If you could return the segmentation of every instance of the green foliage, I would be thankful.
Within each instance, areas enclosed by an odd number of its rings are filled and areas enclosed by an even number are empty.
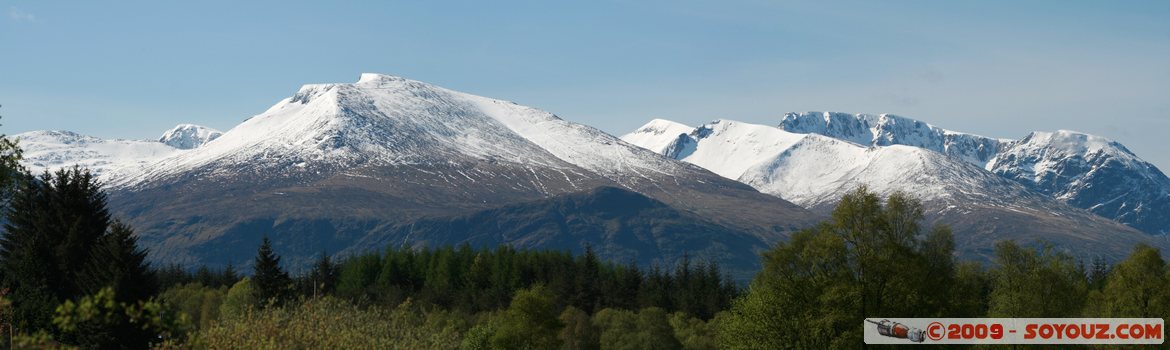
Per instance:
[[[29,334],[20,334],[14,335],[11,341],[11,348],[15,349],[66,350],[79,349],[79,347],[61,343],[53,339],[52,335],[42,330]]]
[[[146,348],[153,342],[178,339],[186,335],[188,322],[186,315],[175,311],[154,300],[129,303],[116,301],[113,288],[104,288],[94,295],[82,297],[77,303],[69,300],[57,307],[53,322],[57,328],[62,342],[90,349],[108,349],[112,348],[141,349]]]
[[[236,317],[250,313],[258,304],[252,281],[248,278],[243,278],[228,290],[219,309],[219,314],[223,317]]]
[[[559,348],[561,342],[557,336],[563,325],[558,316],[551,292],[540,284],[530,289],[522,290],[517,292],[511,304],[490,340],[491,347],[498,349],[550,349]]]
[[[6,208],[11,197],[14,187],[20,178],[24,169],[19,163],[22,158],[22,151],[18,144],[18,140],[10,139],[5,134],[0,134],[0,208]]]
[[[679,341],[683,349],[690,350],[713,350],[718,348],[715,336],[715,330],[712,323],[705,322],[702,320],[688,315],[682,312],[676,312],[670,315],[669,323],[673,330],[675,338]]]
[[[988,274],[980,264],[975,262],[965,262],[956,264],[954,282],[949,289],[950,298],[946,301],[949,303],[947,317],[977,318],[987,315],[988,305],[988,297],[991,288],[991,284]]]
[[[997,243],[995,253],[995,268],[990,271],[992,289],[988,301],[988,317],[1030,318],[1035,317],[1073,317],[1078,316],[1084,304],[1087,292],[1087,283],[1084,272],[1068,254],[1054,252],[1051,247],[1045,247],[1039,250],[1023,248],[1010,241]]]
[[[201,266],[193,272],[182,265],[178,264],[170,264],[153,271],[160,290],[163,290],[192,283],[197,283],[209,287],[229,287],[233,285],[242,278],[236,271],[234,266],[230,263],[221,269],[214,269],[210,268],[205,265]]]
[[[860,289],[849,270],[845,239],[822,228],[805,230],[793,235],[788,242],[779,244],[764,256],[764,268],[751,285],[746,295],[736,300],[728,314],[718,321],[718,341],[728,348],[741,349],[829,348],[837,342],[860,341],[856,310],[860,309]]]
[[[460,344],[460,349],[467,350],[484,350],[491,349],[491,339],[495,333],[503,316],[504,312],[486,312],[480,314],[477,321],[473,327],[467,331]]]
[[[258,250],[254,266],[254,272],[252,277],[253,291],[257,301],[264,307],[271,304],[282,305],[291,295],[292,281],[288,274],[280,267],[280,257],[272,250],[271,241],[265,235]]]
[[[192,345],[197,348],[224,349],[451,349],[459,346],[461,334],[469,327],[466,315],[442,311],[423,311],[406,302],[391,310],[378,307],[362,308],[345,301],[330,297],[310,299],[282,307],[275,307],[235,316],[226,316],[221,322],[195,333]]]
[[[863,187],[846,195],[832,213],[830,221],[794,234],[788,242],[781,243],[764,255],[764,268],[752,283],[747,294],[736,301],[729,312],[718,321],[718,340],[726,347],[736,349],[771,348],[851,348],[861,343],[861,320],[878,315],[885,317],[920,317],[948,315],[954,305],[949,300],[957,291],[950,287],[956,284],[953,256],[954,243],[950,230],[944,227],[936,227],[924,235],[919,225],[924,213],[920,203],[901,193],[892,194],[883,204],[880,198]]]
[[[562,349],[572,350],[599,349],[600,345],[599,332],[593,325],[589,315],[583,311],[574,307],[569,306],[560,314],[559,319],[564,325],[558,337],[562,343]]]
[[[393,305],[409,297],[419,303],[471,312],[497,310],[507,307],[517,290],[542,283],[554,296],[554,303],[558,310],[568,305],[584,311],[606,308],[637,309],[643,307],[660,307],[669,311],[683,311],[706,320],[727,307],[738,291],[732,282],[723,275],[717,265],[702,262],[695,264],[686,259],[670,273],[655,268],[646,276],[635,265],[619,265],[599,261],[587,248],[585,254],[575,257],[565,252],[549,251],[519,251],[507,246],[501,246],[493,250],[474,250],[465,245],[458,248],[418,249],[404,248],[389,248],[382,254],[369,253],[350,257],[338,264],[337,296],[362,303]]]
[[[600,331],[600,344],[602,349],[681,349],[682,345],[675,336],[667,315],[662,309],[652,307],[636,312],[625,310],[605,309],[595,314],[593,322]]]
[[[378,279],[381,269],[381,257],[375,254],[366,254],[350,258],[346,263],[341,266],[336,295],[353,300],[361,300],[365,301],[377,299],[380,295],[378,286],[374,284]]]
[[[190,283],[185,285],[173,287],[161,293],[160,300],[166,304],[173,307],[189,316],[192,324],[200,328],[206,328],[219,319],[220,309],[228,292],[228,287],[211,288],[198,283]]]
[[[146,261],[147,252],[137,247],[137,239],[129,225],[116,221],[111,224],[109,232],[101,238],[95,246],[91,248],[92,261],[85,266],[85,274],[80,282],[87,290],[100,289],[106,286],[113,286],[119,295],[119,301],[134,301],[147,299],[157,293],[157,282]]]
[[[90,172],[74,168],[36,177],[26,176],[22,177],[6,213],[5,233],[0,240],[0,269],[3,286],[13,291],[12,298],[15,302],[14,323],[29,329],[47,329],[55,306],[63,301],[94,293],[107,286],[113,287],[120,301],[140,300],[156,292],[155,282],[144,260],[145,252],[138,249],[130,227],[113,222],[106,208],[106,198],[97,181]]]
[[[303,278],[297,280],[301,288],[302,295],[318,296],[332,293],[336,287],[339,276],[338,266],[333,261],[329,255],[324,252],[322,252],[318,259],[314,264],[311,271]]]
[[[1115,266],[1100,291],[1093,291],[1090,306],[1086,306],[1086,316],[1102,317],[1149,318],[1163,318],[1170,314],[1170,292],[1166,288],[1170,283],[1170,276],[1166,276],[1170,270],[1157,249],[1146,245],[1138,245],[1128,258]]]

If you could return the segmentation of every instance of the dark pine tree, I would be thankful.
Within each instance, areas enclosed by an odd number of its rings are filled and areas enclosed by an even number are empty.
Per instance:
[[[587,245],[584,254],[578,258],[577,272],[575,276],[575,286],[576,292],[570,302],[574,306],[588,313],[592,313],[596,310],[600,303],[600,263],[591,245]]]
[[[157,279],[146,260],[147,252],[137,246],[137,240],[129,226],[116,220],[109,231],[91,251],[91,262],[86,266],[85,273],[80,281],[88,291],[97,290],[107,286],[114,287],[115,297],[118,301],[129,302],[144,300],[157,293],[158,289]]]
[[[15,321],[34,327],[46,328],[55,305],[61,301],[97,292],[101,288],[88,277],[90,265],[95,264],[95,248],[103,247],[111,221],[106,205],[106,198],[99,184],[90,172],[74,168],[52,174],[46,173],[38,178],[28,175],[22,177],[6,213],[8,221],[5,225],[5,233],[0,240],[0,268],[3,272],[3,286],[13,291]]]
[[[6,206],[22,176],[23,168],[19,162],[22,158],[22,151],[18,145],[16,140],[8,138],[5,134],[0,134],[0,208]]]
[[[196,270],[195,275],[195,281],[204,286],[213,286],[217,281],[210,268],[206,265],[202,265]]]
[[[220,275],[215,283],[212,287],[217,287],[224,286],[231,287],[242,278],[240,276],[236,271],[234,266],[230,261],[224,269]]]
[[[253,277],[254,291],[257,300],[264,306],[273,303],[278,305],[282,303],[288,298],[291,285],[291,278],[280,266],[280,257],[273,252],[270,240],[265,235],[260,246],[255,260]]]
[[[311,284],[309,292],[314,296],[328,294],[332,293],[336,285],[339,272],[337,266],[326,252],[323,251],[318,259],[314,264],[312,269],[309,274],[308,279]]]

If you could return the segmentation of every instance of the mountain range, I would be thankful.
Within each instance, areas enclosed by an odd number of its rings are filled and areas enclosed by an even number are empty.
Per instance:
[[[1134,175],[1134,162],[1117,165],[1125,154],[1086,150],[1080,153],[1030,152],[1012,142],[957,134],[926,125],[924,130],[901,120],[879,128],[881,117],[824,114],[824,124],[794,113],[787,128],[720,121],[695,128],[659,119],[621,139],[535,108],[455,91],[402,77],[364,73],[356,83],[310,84],[224,133],[185,123],[152,141],[105,140],[64,131],[39,131],[13,135],[25,150],[25,166],[36,172],[79,164],[95,171],[106,186],[114,213],[131,224],[157,263],[248,265],[261,238],[267,234],[293,270],[306,266],[319,252],[350,254],[393,246],[428,246],[465,243],[480,246],[509,244],[522,248],[553,248],[579,252],[590,245],[605,259],[648,266],[672,264],[685,256],[715,261],[741,279],[758,270],[758,253],[795,231],[822,220],[840,194],[863,184],[883,194],[903,189],[926,202],[931,220],[954,226],[960,253],[985,260],[996,240],[1048,241],[1080,255],[1123,256],[1136,242],[1159,242],[1119,222],[1158,222],[1157,195],[1145,202],[1113,201],[1115,211],[1130,214],[1107,218],[1105,205],[1085,210],[1061,183],[1085,184],[1076,193],[1100,192],[1106,175],[1160,181],[1153,173]],[[1073,169],[1089,163],[1112,170],[1075,177]],[[1028,182],[1053,169],[1069,169],[1062,176]],[[1087,142],[1103,150],[1125,150],[1119,144]],[[1154,212],[1129,210],[1138,205]]]
[[[1019,140],[1002,140],[947,130],[920,121],[888,114],[878,115],[810,112],[786,114],[778,124],[779,128],[796,133],[814,133],[863,145],[875,146],[906,145],[945,154],[1019,183],[1028,188],[1071,205],[1117,221],[1151,234],[1170,234],[1170,179],[1153,165],[1141,159],[1119,143],[1102,137],[1066,130],[1051,132],[1034,132]]]
[[[106,161],[102,174],[114,212],[134,226],[155,260],[214,265],[248,262],[262,236],[267,234],[292,266],[303,266],[322,251],[345,254],[381,249],[388,245],[499,244],[580,251],[588,244],[607,260],[668,265],[685,256],[719,262],[732,272],[747,277],[759,264],[754,254],[790,233],[821,218],[801,207],[693,165],[669,159],[587,126],[569,122],[547,112],[509,102],[466,94],[407,79],[379,74],[363,74],[356,84],[309,84],[260,114],[193,149],[151,153],[152,159],[135,158],[120,150],[94,159],[122,159],[122,167]],[[31,166],[87,165],[98,162],[63,156],[27,158]],[[141,149],[171,149],[159,142],[143,141]],[[32,142],[20,141],[35,152],[53,153]],[[84,152],[63,152],[70,155],[94,156]],[[91,140],[80,147],[105,144]],[[38,133],[14,135],[23,140]],[[130,141],[109,141],[120,146]]]
[[[1108,255],[1115,255],[1138,242],[1155,241],[1151,237],[1121,224],[1059,201],[1016,182],[978,167],[961,158],[921,147],[898,144],[875,146],[814,133],[795,133],[779,127],[724,120],[715,121],[695,128],[664,120],[654,120],[622,138],[672,158],[702,166],[722,176],[745,183],[763,192],[784,198],[818,213],[827,214],[845,193],[861,185],[885,197],[899,190],[922,200],[929,222],[949,225],[955,232],[957,246],[966,257],[983,260],[989,259],[994,242],[1005,239],[1014,239],[1027,242],[1045,241],[1075,252]],[[842,128],[838,135],[847,134],[851,129]]]

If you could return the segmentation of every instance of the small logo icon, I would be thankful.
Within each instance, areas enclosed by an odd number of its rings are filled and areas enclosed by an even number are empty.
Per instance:
[[[866,319],[867,322],[875,324],[879,334],[888,337],[904,339],[907,339],[913,342],[923,342],[925,339],[926,332],[920,329],[910,327],[903,324],[884,319],[879,322]]]

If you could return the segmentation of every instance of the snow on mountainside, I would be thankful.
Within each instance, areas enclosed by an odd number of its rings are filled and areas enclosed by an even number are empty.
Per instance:
[[[1119,143],[1101,137],[1062,130],[1053,133],[1035,132],[1021,140],[1009,143],[986,167],[994,173],[1025,184],[1036,190],[1082,208],[1150,233],[1163,234],[1170,233],[1170,179],[1153,165],[1139,158]]]
[[[670,144],[659,153],[703,167],[723,176],[820,212],[828,212],[844,194],[862,185],[883,197],[901,191],[921,199],[928,218],[934,222],[948,224],[957,232],[956,241],[963,254],[987,257],[994,242],[1002,239],[1045,240],[1082,253],[1099,254],[1123,254],[1129,246],[1117,242],[1150,242],[1147,236],[1117,223],[1067,205],[966,161],[929,149],[930,144],[947,150],[947,135],[963,135],[887,117],[878,117],[859,123],[832,123],[836,131],[853,138],[844,140],[813,133],[793,133],[776,127],[721,120],[703,125],[681,134],[654,133],[655,128],[642,128],[623,136],[624,140],[650,145]],[[875,141],[914,142],[921,146],[892,145],[872,146]],[[883,131],[900,129],[921,130],[910,135]],[[825,114],[825,120],[832,121],[834,116]]]
[[[886,114],[878,115],[823,112],[787,113],[779,124],[779,128],[798,133],[814,133],[864,145],[904,145],[918,147],[955,157],[1020,183],[1031,189],[1149,233],[1159,234],[1170,232],[1170,178],[1150,163],[1143,161],[1119,143],[1101,137],[1068,131],[1060,131],[1053,133],[1036,132],[1021,140],[1000,140],[942,129],[920,121]]]
[[[633,133],[629,134],[632,139],[622,139],[627,142],[634,144],[658,153],[663,153],[665,149],[673,143],[678,135],[687,133],[691,131],[692,127],[679,123],[667,120],[659,119],[654,119]],[[663,137],[665,135],[670,137]]]
[[[163,159],[149,171],[114,185],[135,185],[199,169],[216,169],[241,164],[295,172],[306,167],[346,168],[359,165],[366,166],[435,163],[458,157],[560,169],[565,179],[583,176],[569,168],[578,167],[593,171],[619,183],[628,184],[647,174],[678,172],[680,164],[672,163],[593,128],[565,121],[550,113],[512,103],[458,92],[403,78],[378,74],[363,74],[355,84],[316,84],[304,86],[295,94],[230,130],[213,142],[187,153]]]
[[[780,122],[779,127],[785,130],[796,133],[814,133],[864,145],[882,146],[895,145],[904,145],[918,147],[953,156],[981,167],[994,157],[1000,145],[1000,140],[942,129],[921,121],[888,114],[873,115],[869,114],[851,114],[831,112],[808,112],[804,113],[787,113]]]
[[[672,154],[674,158],[704,167],[722,176],[743,182],[763,192],[775,195],[809,208],[831,207],[845,192],[864,184],[875,192],[886,195],[898,190],[914,194],[925,200],[943,200],[959,194],[985,196],[1005,187],[1012,188],[1013,184],[973,166],[920,148],[897,145],[876,147],[869,147],[816,134],[796,134],[776,127],[721,120],[701,126],[682,136],[660,135],[655,137],[639,131],[622,137],[629,142],[640,141],[652,144],[675,141],[661,153]]]
[[[34,173],[40,173],[44,171],[54,171],[61,168],[76,166],[90,169],[103,180],[109,180],[110,175],[123,172],[134,173],[140,172],[145,165],[186,150],[196,148],[218,136],[220,132],[210,128],[189,124],[181,124],[164,133],[157,141],[143,140],[105,139],[80,134],[69,131],[35,131],[12,135],[11,138],[18,139],[20,146],[24,152],[22,164]]]
[[[164,133],[157,141],[179,149],[191,149],[196,148],[221,136],[223,133],[217,130],[201,126],[190,124],[181,124]]]
[[[19,145],[24,152],[22,164],[35,174],[67,167],[77,166],[88,168],[100,177],[121,169],[139,167],[177,152],[176,148],[154,141],[128,140],[107,140],[66,131],[33,131],[10,136],[19,140]]]

